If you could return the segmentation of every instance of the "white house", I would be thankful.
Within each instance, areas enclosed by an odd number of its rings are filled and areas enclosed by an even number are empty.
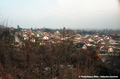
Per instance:
[[[35,38],[32,38],[30,41],[34,43],[35,43]]]
[[[39,37],[39,34],[37,33],[36,32],[35,37]]]
[[[44,40],[48,40],[50,38],[48,36],[44,36],[43,39]]]

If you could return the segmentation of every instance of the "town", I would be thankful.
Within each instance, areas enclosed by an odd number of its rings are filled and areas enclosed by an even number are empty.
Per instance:
[[[79,76],[83,74],[98,75],[107,75],[111,74],[115,75],[119,75],[120,69],[119,64],[120,64],[119,60],[120,52],[120,31],[118,30],[106,30],[108,29],[102,30],[78,30],[66,29],[64,26],[63,29],[51,29],[47,28],[35,29],[24,29],[19,27],[15,28],[11,27],[11,28],[6,27],[2,26],[4,27],[0,27],[0,48],[1,52],[0,54],[1,68],[5,69],[1,71],[1,75],[5,75],[7,76],[2,76],[2,78],[31,78],[33,77],[37,79],[40,78],[49,78],[56,79],[60,78],[66,79],[70,77],[74,78],[78,78]],[[10,76],[9,77],[5,74],[9,74]],[[115,70],[110,70],[110,69],[114,69]],[[11,70],[13,69],[14,71]]]
[[[15,32],[16,40],[15,39],[15,44],[13,45],[18,46],[22,45],[21,42],[21,41],[24,42],[26,40],[31,40],[29,41],[35,44],[44,45],[48,43],[55,43],[53,44],[59,43],[63,41],[67,41],[69,40],[73,41],[73,44],[78,48],[84,49],[91,48],[91,47],[95,49],[97,49],[102,53],[106,53],[111,52],[109,53],[115,52],[120,53],[120,52],[118,52],[120,49],[120,32],[115,32],[109,33],[105,31],[104,30],[102,34],[101,31],[95,31],[95,33],[91,33],[91,30],[88,34],[86,31],[86,33],[75,30],[65,29],[65,28],[64,26],[63,30],[55,30],[51,32],[51,30],[46,28],[42,29],[22,29],[19,31]],[[15,30],[13,29],[15,28],[11,28],[11,31]]]

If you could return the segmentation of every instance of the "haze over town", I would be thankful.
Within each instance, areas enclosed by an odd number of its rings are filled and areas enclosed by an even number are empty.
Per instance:
[[[1,21],[3,21],[0,24],[6,23],[7,22],[9,27],[17,27],[17,25],[19,25],[23,28],[32,28],[30,27],[37,28],[44,28],[42,27],[51,28],[56,28],[60,29],[64,27],[72,29],[107,29],[105,28],[115,29],[120,28],[120,6],[118,0],[68,0],[28,0],[1,0],[0,2],[1,8],[0,6],[0,10],[2,17]]]

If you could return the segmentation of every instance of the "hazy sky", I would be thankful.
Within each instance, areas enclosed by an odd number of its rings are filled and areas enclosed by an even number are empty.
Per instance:
[[[51,28],[62,28],[64,27],[72,29],[91,28],[116,28],[120,27],[119,18],[120,13],[119,12],[119,5],[118,0],[0,0],[0,11],[2,18],[2,20],[0,20],[1,21],[5,20],[5,23],[8,18],[8,26],[18,27],[16,26],[18,25],[24,28],[32,28],[30,27],[37,28],[44,28],[42,27]]]

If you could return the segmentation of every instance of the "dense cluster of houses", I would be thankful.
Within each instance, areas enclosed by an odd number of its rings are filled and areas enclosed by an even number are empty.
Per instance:
[[[81,39],[81,35],[79,34],[74,35],[72,36],[68,34],[67,33],[64,37],[62,34],[61,35],[59,31],[54,32],[54,34],[49,32],[42,32],[38,30],[36,32],[32,32],[32,30],[22,30],[22,32],[17,32],[14,34],[22,36],[23,40],[29,40],[34,43],[36,42],[36,38],[39,38],[41,40],[39,44],[41,45],[45,44],[46,40],[47,42],[56,43],[60,43],[60,41],[69,39],[73,37],[75,38],[73,39],[80,40]]]
[[[59,42],[64,40],[71,39],[72,39],[73,43],[76,44],[77,49],[78,48],[87,49],[87,47],[92,46],[96,47],[94,48],[101,50],[99,51],[113,52],[113,47],[111,46],[107,46],[104,44],[113,44],[117,42],[115,41],[119,39],[113,40],[111,37],[107,36],[104,35],[102,36],[101,37],[95,34],[91,35],[87,35],[83,36],[79,34],[72,35],[68,34],[62,35],[59,31],[53,32],[55,33],[46,32],[42,32],[39,30],[38,30],[34,32],[33,31],[29,29],[30,30],[22,30],[22,32],[17,32],[14,34],[22,36],[23,40],[29,40],[34,43],[36,42],[36,38],[37,38],[41,41],[39,41],[39,45],[45,45],[47,41],[48,42],[55,43],[61,43]]]
[[[84,44],[86,44],[84,45],[83,44],[83,49],[87,49],[87,46],[94,46],[96,50],[97,49],[101,51],[109,52],[113,52],[113,47],[111,46],[106,46],[106,44],[110,44],[108,45],[113,44],[117,42],[111,38],[112,37],[106,36],[104,35],[100,37],[101,36],[96,35],[92,34],[94,35],[87,35],[85,36],[83,41],[81,42]],[[86,47],[85,46],[86,45]]]

